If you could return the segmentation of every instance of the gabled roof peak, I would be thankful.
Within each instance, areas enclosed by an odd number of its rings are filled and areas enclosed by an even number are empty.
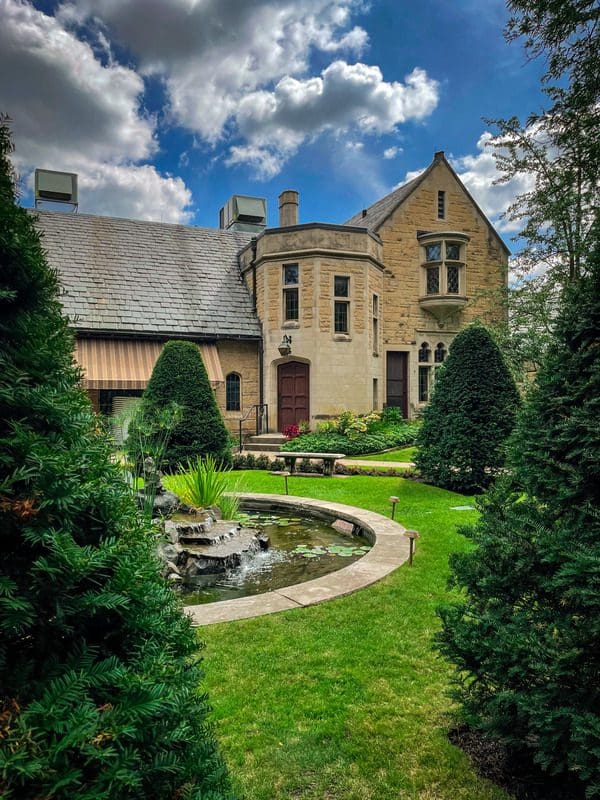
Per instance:
[[[413,179],[400,186],[390,193],[367,208],[362,210],[346,221],[345,225],[367,228],[373,233],[377,233],[380,227],[391,215],[417,188],[436,166],[443,163],[471,201],[501,245],[505,252],[510,253],[510,251],[492,224],[471,195],[447,159],[444,151],[435,151],[433,159],[429,166]]]

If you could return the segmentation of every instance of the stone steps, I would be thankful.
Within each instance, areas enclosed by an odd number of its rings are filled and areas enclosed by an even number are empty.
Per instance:
[[[281,445],[287,441],[286,437],[279,433],[269,433],[249,437],[247,441],[244,444],[244,451],[255,452],[277,452],[281,449]]]

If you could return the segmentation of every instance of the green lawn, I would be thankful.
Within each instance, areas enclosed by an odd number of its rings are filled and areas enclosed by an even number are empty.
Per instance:
[[[385,461],[389,461],[412,462],[416,451],[416,447],[408,447],[401,449],[388,451],[376,454],[372,454],[363,456],[357,456],[356,458],[367,460]]]
[[[290,478],[290,493],[349,503],[389,514],[389,495],[401,497],[397,515],[402,523],[422,532],[414,567],[404,566],[383,581],[353,595],[314,607],[199,629],[199,635],[206,643],[206,685],[214,710],[215,726],[239,793],[249,800],[508,800],[506,794],[476,775],[467,758],[447,741],[446,732],[451,723],[451,705],[445,694],[450,670],[432,651],[431,638],[438,625],[434,607],[445,595],[448,553],[465,547],[465,540],[454,531],[457,524],[474,519],[476,511],[451,511],[452,506],[468,504],[469,498],[396,478],[356,478]],[[249,471],[232,475],[249,491],[281,492],[283,479],[263,472]]]

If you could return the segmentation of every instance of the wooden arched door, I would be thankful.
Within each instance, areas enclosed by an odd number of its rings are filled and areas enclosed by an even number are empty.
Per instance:
[[[280,365],[277,370],[278,380],[278,428],[280,432],[290,425],[297,425],[302,421],[309,421],[309,365],[301,362],[291,361]]]

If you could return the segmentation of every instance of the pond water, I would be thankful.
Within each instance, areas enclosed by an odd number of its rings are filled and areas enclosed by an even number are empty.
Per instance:
[[[242,524],[259,528],[270,537],[270,547],[247,556],[242,565],[223,574],[204,576],[197,580],[202,584],[182,589],[182,598],[185,605],[201,604],[259,594],[310,580],[345,567],[365,554],[372,547],[366,537],[340,533],[326,522],[317,519],[270,515],[248,514]]]

